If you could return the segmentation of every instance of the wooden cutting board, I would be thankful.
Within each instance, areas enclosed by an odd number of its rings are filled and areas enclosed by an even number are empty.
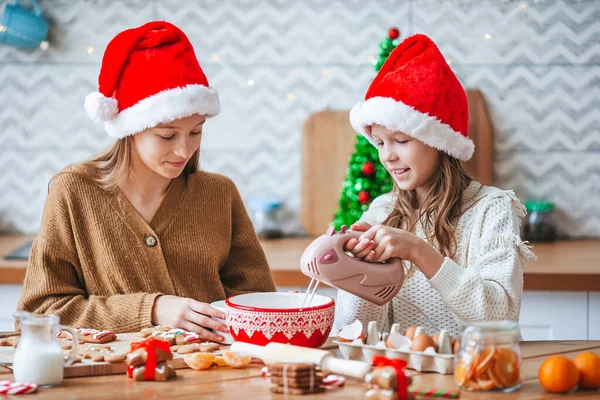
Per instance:
[[[340,190],[347,170],[350,155],[355,151],[356,133],[350,124],[348,116],[349,111],[339,111],[325,110],[311,115],[305,122],[303,126],[302,165],[302,201],[300,213],[301,225],[310,236],[319,236],[325,233],[339,205]],[[468,135],[475,144],[475,151],[473,157],[463,165],[472,177],[484,184],[489,185],[493,184],[493,126],[482,93],[478,90],[470,89],[466,91],[469,107],[469,120]]]
[[[82,362],[76,363],[64,368],[64,377],[76,377],[119,374],[126,372],[126,366],[125,362],[119,363],[97,362],[87,359],[83,359]],[[130,349],[130,342],[144,340],[136,334],[138,333],[123,333],[117,335],[117,340],[109,344],[113,350],[123,353],[128,353]],[[2,346],[0,349],[0,361],[4,363],[12,363],[14,352],[14,348],[7,346]],[[188,368],[183,359],[183,355],[174,353],[174,358],[171,363],[175,369]],[[219,355],[230,346],[222,346],[222,349],[214,353]]]

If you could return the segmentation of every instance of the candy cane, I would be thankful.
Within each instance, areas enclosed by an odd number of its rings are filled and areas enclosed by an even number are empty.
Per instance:
[[[345,384],[345,378],[342,376],[332,374],[323,378],[321,387],[322,386],[328,389],[342,388]]]
[[[413,388],[409,388],[409,392],[414,395],[431,397],[454,398],[459,398],[459,391],[455,390],[443,389],[429,389]]]
[[[35,393],[38,388],[38,384],[30,384],[24,383],[26,384],[17,383],[4,380],[5,381],[0,381],[0,394],[14,395]]]

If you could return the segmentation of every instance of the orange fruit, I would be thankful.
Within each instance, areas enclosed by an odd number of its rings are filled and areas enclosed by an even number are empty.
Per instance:
[[[212,366],[213,362],[216,358],[216,355],[212,353],[206,353],[198,352],[196,353],[192,353],[184,355],[184,362],[191,368],[195,370],[206,370]]]
[[[227,364],[222,356],[217,356],[213,362],[213,364],[214,364],[219,367],[226,367],[227,365]]]
[[[489,390],[493,389],[496,385],[494,381],[489,378],[487,371],[484,371],[484,372],[478,375],[477,380],[479,387],[483,390]]]
[[[487,370],[491,365],[497,350],[493,347],[488,347],[490,348],[485,348],[482,352],[477,355],[474,362],[476,366],[475,372],[475,376],[478,378],[487,371]]]
[[[468,370],[467,369],[464,365],[463,361],[461,360],[456,365],[454,374],[456,383],[459,387],[464,385],[466,383],[467,379]]]
[[[596,389],[600,387],[600,356],[592,352],[585,352],[576,356],[573,361],[580,374],[578,387],[585,389]]]
[[[249,356],[239,355],[229,351],[225,351],[223,354],[223,358],[225,362],[229,367],[234,368],[241,368],[247,365],[251,362],[252,358]]]
[[[518,354],[513,350],[506,348],[498,348],[495,353],[493,365],[490,370],[490,374],[493,375],[493,379],[500,384],[500,387],[512,387],[518,384],[520,380],[520,363]]]
[[[566,357],[559,355],[548,357],[541,365],[538,375],[540,383],[547,391],[554,393],[563,393],[572,390],[577,384],[579,380],[579,372],[573,361]]]
[[[475,372],[475,362],[467,363],[466,364],[465,360],[461,360],[456,366],[455,371],[455,380],[459,387],[464,385],[473,379]]]

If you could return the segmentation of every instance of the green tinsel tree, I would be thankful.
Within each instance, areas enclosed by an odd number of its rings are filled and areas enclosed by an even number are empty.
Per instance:
[[[382,194],[391,191],[393,186],[392,179],[385,167],[380,163],[377,150],[363,135],[357,134],[356,150],[350,157],[348,169],[341,189],[339,207],[334,216],[334,224],[336,229],[340,229],[343,224],[349,226],[360,218],[363,212],[367,210],[372,200]],[[376,72],[380,70],[392,51],[398,46],[400,33],[397,28],[390,28],[387,35],[379,44],[380,52],[377,58],[373,60],[373,66]]]

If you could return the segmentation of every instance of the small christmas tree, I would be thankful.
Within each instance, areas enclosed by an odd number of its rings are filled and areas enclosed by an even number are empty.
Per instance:
[[[334,224],[337,230],[343,225],[349,226],[360,218],[363,212],[367,210],[369,205],[373,199],[382,194],[392,190],[392,178],[379,160],[377,149],[364,137],[358,133],[355,152],[350,157],[348,169],[341,189],[339,207],[334,216]],[[398,40],[400,33],[397,28],[392,28],[388,31],[388,35],[379,44],[380,52],[377,58],[373,60],[374,71],[379,71],[391,53],[399,44]]]

